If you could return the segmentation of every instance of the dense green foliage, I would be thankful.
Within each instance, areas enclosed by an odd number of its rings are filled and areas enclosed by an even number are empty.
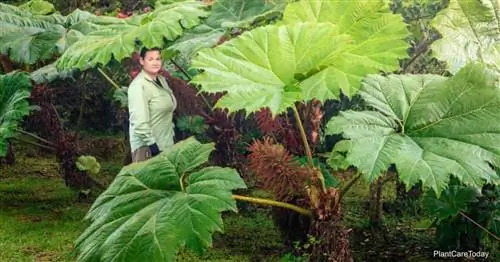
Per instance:
[[[197,1],[185,1],[159,7],[152,12],[144,14],[131,16],[125,19],[109,18],[111,23],[102,27],[90,28],[87,36],[74,44],[61,57],[57,65],[58,68],[64,70],[75,68],[83,69],[99,65],[106,65],[113,59],[119,61],[131,56],[136,49],[138,40],[143,46],[150,47],[163,47],[166,41],[172,41],[182,35],[184,30],[194,27],[200,23],[200,18],[209,15],[204,9],[205,5]],[[115,24],[115,19],[118,20]]]
[[[198,1],[158,1],[154,11],[121,19],[93,14],[79,10],[63,17],[41,1],[34,1],[20,8],[0,4],[0,23],[6,27],[0,33],[0,51],[15,61],[30,64],[63,56],[56,62],[30,75],[35,82],[48,82],[71,74],[70,69],[85,69],[123,61],[142,45],[167,47],[164,58],[184,58],[183,64],[192,64],[191,73],[200,70],[192,82],[200,85],[201,91],[222,94],[215,107],[249,113],[268,107],[274,116],[296,106],[298,102],[343,100],[359,93],[367,106],[363,111],[344,111],[329,122],[326,134],[346,138],[337,144],[327,163],[340,172],[352,164],[369,182],[373,181],[394,165],[400,178],[408,187],[419,183],[433,191],[424,198],[431,214],[439,219],[438,236],[449,241],[455,236],[440,234],[454,226],[464,225],[457,218],[474,204],[488,202],[477,192],[487,183],[498,184],[500,180],[495,168],[500,168],[500,127],[496,119],[500,112],[500,98],[498,87],[498,3],[491,0],[479,1],[451,0],[432,22],[443,38],[431,46],[436,57],[446,62],[453,77],[434,75],[390,75],[391,72],[421,72],[418,68],[406,67],[423,56],[429,58],[427,49],[438,33],[430,28],[432,14],[411,14],[411,10],[398,10],[402,15],[391,13],[386,1],[357,0],[353,1],[270,1],[217,1],[209,7]],[[176,253],[185,246],[199,252],[212,245],[211,233],[222,230],[221,211],[237,210],[230,190],[246,187],[234,169],[205,166],[214,144],[203,145],[189,138],[156,158],[123,168],[109,188],[97,199],[86,217],[93,223],[76,242],[81,260],[125,260],[138,257],[152,261],[175,260]],[[177,118],[178,130],[202,135],[208,127],[200,116]],[[242,139],[234,134],[237,117],[221,114],[227,121],[217,126],[222,132],[218,138]],[[498,214],[489,210],[474,217],[494,232],[498,232]],[[313,158],[328,187],[340,185],[320,159]],[[81,158],[76,163],[79,169],[95,173],[100,169],[95,159]],[[23,110],[2,110],[13,103],[0,102],[0,120],[5,115],[25,116],[25,92],[22,99]],[[4,122],[0,121],[0,156],[7,137],[13,135],[14,125],[4,128]],[[81,115],[92,90],[76,91],[82,103],[74,103]],[[414,0],[412,6],[418,9],[421,3],[437,9],[444,8],[444,3]],[[311,208],[330,208],[328,200],[313,197]],[[126,104],[126,94],[115,91],[116,99]],[[403,21],[408,22],[413,15],[417,17],[408,29]],[[466,186],[449,183],[454,176]],[[297,157],[306,166],[307,157]],[[470,230],[471,224],[466,224],[464,231]],[[484,65],[469,63],[478,60]],[[323,115],[318,111],[319,122]]]
[[[28,99],[30,95],[31,85],[28,74],[20,72],[13,72],[6,75],[0,75],[0,157],[5,156],[7,152],[8,144],[7,139],[12,138],[17,132],[16,130],[21,120],[28,115],[31,109],[27,99]]]
[[[497,261],[500,255],[499,249],[500,245],[498,237],[500,234],[500,191],[499,187],[491,184],[487,184],[480,190],[475,189],[461,184],[454,180],[438,199],[433,192],[424,195],[423,202],[430,215],[434,218],[434,222],[432,226],[436,228],[436,241],[440,248],[452,250],[486,250],[490,252],[491,261]],[[483,226],[483,230],[478,230],[478,224]]]
[[[12,61],[28,64],[33,64],[40,61],[52,59],[56,54],[61,54],[73,43],[85,34],[80,29],[90,18],[96,16],[84,11],[76,10],[68,16],[63,16],[58,13],[54,13],[49,15],[38,15],[11,5],[0,4],[0,22],[2,25],[2,30],[0,33],[0,52],[8,55]]]

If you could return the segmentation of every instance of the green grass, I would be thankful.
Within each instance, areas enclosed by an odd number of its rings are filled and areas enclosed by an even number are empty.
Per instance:
[[[86,226],[82,219],[90,204],[75,203],[75,194],[65,187],[62,180],[51,177],[27,177],[0,178],[0,261],[75,261],[70,257],[73,249],[73,241]]]

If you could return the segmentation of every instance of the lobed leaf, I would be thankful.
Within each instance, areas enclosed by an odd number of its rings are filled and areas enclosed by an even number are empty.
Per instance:
[[[217,103],[216,107],[227,107],[231,112],[243,109],[253,113],[263,107],[269,107],[273,115],[282,112],[296,101],[301,99],[301,90],[298,86],[299,82],[296,78],[296,74],[305,73],[319,67],[324,66],[327,56],[336,49],[340,49],[348,44],[349,37],[345,35],[338,35],[333,25],[325,23],[318,24],[307,23],[289,25],[261,27],[245,33],[240,36],[213,49],[206,49],[200,52],[193,62],[193,67],[205,70],[193,79],[193,83],[200,84],[202,90],[210,93],[227,92]]]
[[[70,78],[72,77],[75,70],[63,71],[61,72],[56,69],[55,62],[50,64],[49,64],[38,69],[30,73],[30,77],[33,82],[37,84],[48,83],[52,82],[56,79],[65,79]]]
[[[425,188],[432,188],[439,196],[442,190],[446,188],[451,174],[472,188],[481,188],[485,182],[498,183],[500,178],[492,167],[500,167],[500,123],[496,119],[500,112],[500,90],[496,84],[496,77],[488,72],[482,65],[472,64],[459,71],[456,76],[449,78],[432,75],[391,75],[387,77],[372,75],[364,80],[360,93],[368,105],[376,110],[357,112],[351,111],[343,112],[328,123],[327,134],[341,134],[352,141],[341,150],[348,152],[345,161],[359,168],[368,180],[372,181],[376,178],[392,164],[396,164],[401,179],[409,187],[421,181]]]
[[[274,115],[282,112],[296,101],[315,99],[322,101],[338,98],[340,91],[350,96],[356,92],[362,79],[366,74],[399,69],[398,58],[406,57],[408,45],[403,39],[409,34],[400,16],[391,14],[384,1],[357,0],[348,2],[328,1],[301,1],[288,4],[284,14],[284,25],[272,25],[250,31],[213,49],[201,51],[193,61],[193,66],[204,71],[193,79],[193,83],[200,84],[202,90],[210,93],[227,92],[215,106],[227,108],[231,111],[243,109],[253,113],[263,107],[269,107]],[[322,15],[332,13],[340,15]]]
[[[133,261],[138,259],[146,261],[175,261],[177,252],[184,246],[199,252],[212,245],[211,234],[216,231],[223,231],[221,212],[228,210],[236,211],[236,205],[230,190],[247,187],[235,169],[209,166],[195,171],[194,168],[207,161],[207,148],[213,149],[213,145],[204,145],[191,138],[175,144],[173,148],[149,160],[124,167],[106,191],[95,202],[86,217],[94,221],[77,240],[77,249],[80,253],[78,261],[103,261],[120,260]],[[188,186],[182,192],[179,181],[183,172],[192,171],[187,178]]]

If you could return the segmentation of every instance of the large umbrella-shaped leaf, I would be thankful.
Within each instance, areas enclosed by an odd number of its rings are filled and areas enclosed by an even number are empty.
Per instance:
[[[263,107],[269,107],[273,113],[283,112],[297,101],[302,99],[301,91],[298,87],[300,79],[296,79],[300,73],[304,74],[317,68],[324,67],[328,64],[328,56],[338,50],[342,50],[349,44],[349,35],[339,35],[330,23],[301,23],[292,25],[262,27],[245,33],[240,36],[218,47],[201,51],[193,61],[193,67],[205,70],[193,79],[194,83],[201,84],[202,91],[213,93],[227,91],[226,95],[219,99],[216,106],[235,111],[242,109],[252,112],[257,111]]]
[[[341,34],[349,34],[353,40],[353,45],[339,53],[332,58],[332,64],[327,68],[318,72],[302,83],[306,92],[306,99],[311,99],[322,93],[327,98],[338,98],[338,89],[342,89],[343,93],[350,96],[356,92],[363,77],[369,74],[381,71],[390,72],[399,69],[399,63],[398,59],[407,57],[407,51],[409,47],[405,39],[409,34],[401,16],[393,14],[389,9],[388,1],[382,0],[358,0],[354,1],[300,1],[290,4],[287,8],[284,15],[284,22],[288,23],[312,21],[319,22],[329,22],[335,24]]]
[[[455,73],[461,68],[471,61],[482,61],[500,73],[500,5],[498,0],[479,0],[475,1],[467,0],[451,0],[447,8],[438,13],[432,24],[441,33],[443,37],[432,44],[432,49],[438,59],[442,60],[447,62],[450,72]]]
[[[136,40],[140,40],[144,46],[149,47],[164,46],[165,40],[172,41],[182,35],[184,30],[191,28],[200,23],[200,18],[209,15],[204,9],[205,5],[196,1],[186,1],[160,7],[153,12],[124,19],[124,24],[112,24],[94,32],[90,33],[84,38],[72,45],[60,58],[57,67],[63,69],[77,68],[82,69],[100,64],[106,64],[113,58],[119,61],[131,55],[135,50],[136,44]]]
[[[182,55],[187,61],[191,60],[194,55],[200,50],[204,48],[209,48],[215,46],[219,41],[221,37],[225,34],[225,29],[217,27],[212,27],[206,24],[201,24],[190,30],[186,32],[183,36],[176,40],[167,48],[172,56]]]
[[[109,187],[94,203],[87,216],[93,220],[92,225],[77,239],[77,249],[80,253],[79,261],[175,261],[176,252],[184,246],[199,252],[212,244],[211,234],[215,231],[223,231],[221,212],[228,210],[236,211],[236,205],[230,190],[246,187],[236,170],[222,167],[205,167],[199,170],[199,166],[208,160],[208,155],[214,148],[214,143],[202,144],[191,138],[176,144],[169,150],[150,160],[124,167]],[[187,185],[182,191],[180,180],[184,173]]]
[[[368,106],[373,107],[377,111],[343,112],[328,123],[327,134],[337,134],[342,133],[347,140],[339,143],[343,151],[347,151],[346,162],[357,167],[369,181],[373,181],[392,164],[396,165],[400,177],[409,187],[421,181],[425,188],[432,188],[438,195],[447,186],[451,174],[467,185],[480,189],[485,182],[499,183],[499,177],[491,166],[500,167],[500,122],[497,118],[500,114],[500,90],[494,81],[498,80],[482,66],[477,64],[466,67],[450,78],[432,75],[393,75],[386,77],[371,75],[363,82],[360,94],[366,101]]]
[[[322,100],[338,98],[341,89],[347,96],[355,93],[363,76],[369,73],[376,73],[381,70],[390,71],[399,67],[397,58],[406,56],[407,44],[404,40],[408,33],[401,17],[394,15],[382,4],[368,4],[375,1],[358,0],[346,4],[370,7],[369,11],[358,12],[338,6],[336,1],[319,2],[315,1],[303,1],[289,4],[285,11],[285,25],[273,25],[253,30],[211,50],[203,50],[193,61],[193,67],[204,70],[202,74],[197,75],[193,82],[201,85],[203,91],[228,93],[218,101],[217,107],[226,107],[232,111],[243,109],[252,112],[268,106],[274,114],[282,112],[295,101],[315,99]],[[293,18],[292,14],[299,11],[296,5],[311,6],[321,2],[315,12],[336,10],[345,13],[339,21],[307,17],[301,20]],[[344,23],[345,19],[353,23]],[[303,23],[299,21],[311,21]]]
[[[27,100],[30,96],[31,84],[27,73],[15,72],[5,75],[0,75],[0,157],[5,156],[7,152],[7,148],[8,144],[7,139],[13,137],[15,134],[15,130],[23,117],[29,114],[30,108]]]

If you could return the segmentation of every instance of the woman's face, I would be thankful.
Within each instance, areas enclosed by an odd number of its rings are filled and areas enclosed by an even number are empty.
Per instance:
[[[156,75],[161,70],[162,64],[161,56],[160,51],[156,50],[150,50],[152,51],[147,51],[144,58],[140,57],[140,63],[142,66],[144,71],[149,74],[152,75]]]

